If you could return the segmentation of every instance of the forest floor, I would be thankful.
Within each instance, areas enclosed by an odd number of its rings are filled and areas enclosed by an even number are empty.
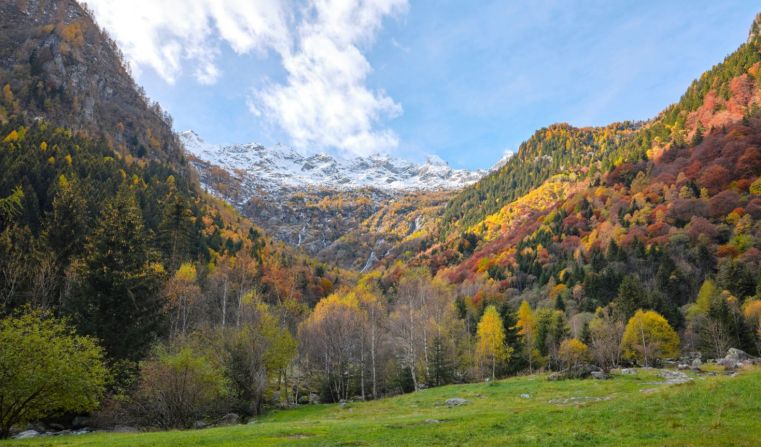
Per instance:
[[[40,437],[28,440],[0,442],[0,447],[19,446],[117,446],[122,447],[209,446],[472,446],[761,446],[761,368],[740,370],[734,377],[721,372],[715,375],[687,372],[692,380],[679,384],[667,383],[658,370],[638,369],[635,375],[613,374],[610,380],[582,380],[548,381],[546,375],[522,376],[489,383],[445,386],[371,402],[303,406],[293,409],[271,411],[253,424],[196,430],[130,434],[100,433],[60,437]],[[468,402],[458,406],[447,406],[446,401],[452,398],[463,398]]]

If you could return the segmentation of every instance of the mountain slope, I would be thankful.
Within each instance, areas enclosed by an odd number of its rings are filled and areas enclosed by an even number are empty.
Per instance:
[[[440,243],[433,245],[413,262],[441,272],[450,282],[481,290],[464,298],[478,307],[504,293],[514,306],[526,299],[535,306],[559,307],[571,315],[611,304],[613,309],[625,307],[620,289],[626,277],[639,285],[648,298],[637,306],[659,310],[677,327],[685,327],[683,308],[693,300],[705,279],[715,278],[721,291],[726,290],[726,305],[737,314],[744,299],[757,295],[761,282],[761,56],[761,38],[753,31],[748,42],[693,83],[677,104],[671,105],[655,118],[641,125],[583,129],[558,124],[538,131],[504,167],[453,197],[444,213]],[[749,347],[749,340],[733,339],[732,343]]]
[[[29,304],[69,316],[81,332],[99,337],[110,358],[138,361],[156,340],[171,330],[174,305],[167,297],[172,277],[184,266],[194,272],[193,287],[205,290],[204,311],[194,315],[225,321],[236,313],[227,305],[228,289],[239,302],[252,290],[271,302],[288,299],[303,305],[313,304],[332,290],[336,272],[274,241],[224,203],[203,192],[166,117],[157,107],[150,105],[130,77],[116,47],[96,26],[90,14],[74,0],[0,2],[0,81],[4,84],[0,105],[0,269],[0,314],[4,315]],[[218,280],[224,287],[216,290]]]
[[[240,211],[275,237],[324,261],[359,270],[371,267],[379,260],[412,249],[407,243],[412,235],[422,236],[422,226],[432,224],[449,197],[458,189],[477,181],[484,173],[452,169],[441,160],[431,157],[421,165],[383,155],[346,159],[324,154],[305,155],[283,147],[267,148],[254,144],[221,146],[206,144],[194,131],[180,133],[181,139],[200,175],[202,184],[212,192],[234,204]]]

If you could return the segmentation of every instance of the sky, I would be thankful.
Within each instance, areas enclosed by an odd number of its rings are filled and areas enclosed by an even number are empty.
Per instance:
[[[693,80],[745,42],[752,19],[761,7],[751,0],[506,0],[500,1],[398,0],[82,0],[120,46],[139,85],[173,117],[175,130],[194,130],[207,142],[219,144],[258,142],[266,146],[284,144],[306,152],[322,151],[348,156],[382,153],[417,161],[436,154],[455,168],[490,168],[504,153],[514,151],[538,129],[560,121],[578,126],[603,125],[616,121],[649,119],[678,99]]]

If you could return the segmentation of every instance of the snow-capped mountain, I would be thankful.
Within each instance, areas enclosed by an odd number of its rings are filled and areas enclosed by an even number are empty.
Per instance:
[[[237,178],[247,191],[262,190],[271,191],[279,189],[323,188],[341,190],[364,188],[370,187],[387,191],[452,190],[474,183],[484,175],[486,171],[473,171],[453,169],[443,160],[435,156],[428,157],[425,163],[418,164],[384,155],[372,155],[368,157],[343,158],[324,153],[308,155],[283,146],[267,148],[257,144],[225,145],[214,145],[206,143],[193,131],[180,132],[180,138],[187,151],[201,161],[221,168]]]

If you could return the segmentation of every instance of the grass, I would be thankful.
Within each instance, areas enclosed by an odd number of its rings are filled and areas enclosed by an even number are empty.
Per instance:
[[[637,375],[628,376],[616,375],[608,381],[582,380],[551,382],[544,376],[518,377],[492,383],[447,386],[378,401],[348,404],[343,409],[337,405],[313,405],[271,412],[254,424],[202,430],[127,434],[100,433],[62,437],[45,437],[28,440],[0,442],[0,447],[20,446],[123,447],[196,446],[443,446],[447,445],[468,446],[500,445],[531,446],[757,446],[761,441],[761,369],[749,369],[736,376],[696,376],[694,381],[678,385],[663,385],[654,371],[640,370]],[[450,397],[461,397],[470,400],[465,406],[449,408],[443,402]]]

